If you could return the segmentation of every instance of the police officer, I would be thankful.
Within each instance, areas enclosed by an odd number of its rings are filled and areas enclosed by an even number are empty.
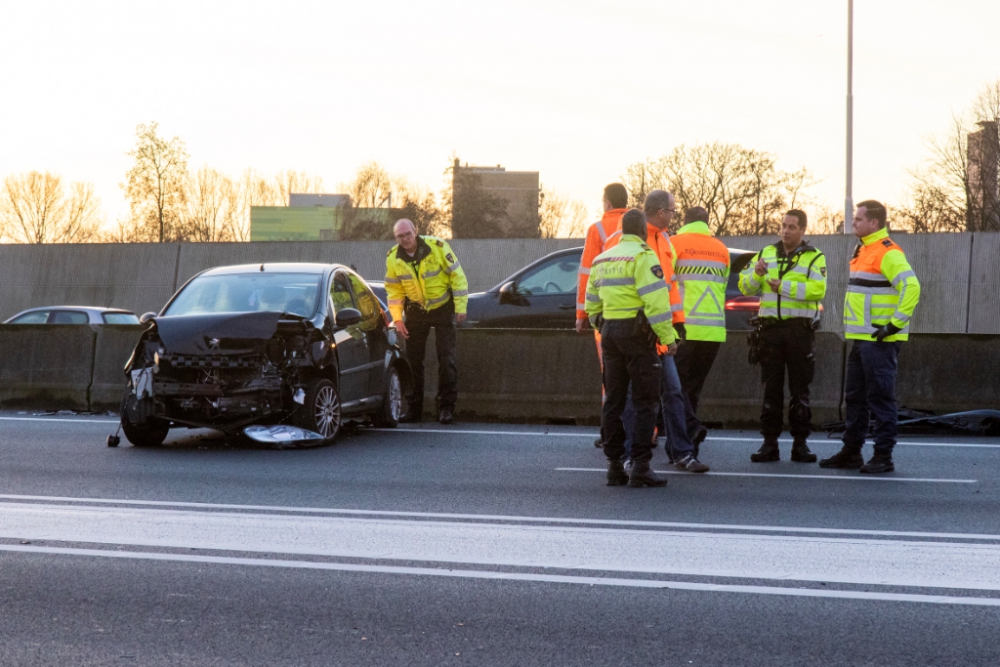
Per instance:
[[[921,286],[901,248],[888,237],[886,208],[876,200],[866,200],[857,205],[853,223],[854,234],[861,240],[850,263],[850,276],[844,306],[845,337],[853,342],[848,358],[845,388],[846,424],[842,449],[836,454],[819,462],[820,467],[860,469],[861,473],[886,473],[894,470],[892,452],[896,442],[898,413],[895,392],[897,363],[901,342],[908,339],[909,323],[919,300]],[[866,464],[861,452],[868,432],[871,413],[875,416],[874,454]]]
[[[424,390],[424,363],[426,344],[430,329],[434,327],[439,370],[437,405],[440,424],[452,423],[457,395],[457,378],[455,321],[459,323],[465,321],[468,292],[467,278],[454,253],[446,242],[435,237],[418,235],[412,221],[403,218],[394,225],[394,235],[398,243],[387,254],[385,284],[389,307],[397,330],[406,340],[406,354],[413,372],[413,388],[407,398],[408,409],[401,422],[418,422],[422,419]]]
[[[646,233],[645,215],[637,209],[631,209],[622,216],[622,236],[618,245],[598,255],[593,262],[586,295],[586,311],[595,327],[600,329],[604,364],[603,375],[606,398],[602,412],[604,452],[609,462],[606,482],[610,486],[627,484],[633,487],[663,487],[667,481],[653,474],[649,465],[652,454],[651,440],[654,433],[661,371],[656,349],[657,341],[667,347],[666,355],[674,355],[677,349],[673,327],[668,285],[656,254],[643,240]],[[636,417],[632,441],[632,467],[630,473],[625,472],[622,459],[625,453],[626,431],[621,417],[625,406],[630,381]]]
[[[744,295],[762,294],[759,315],[762,326],[759,345],[762,383],[765,387],[760,426],[764,441],[758,452],[751,454],[751,462],[768,462],[780,460],[778,438],[782,430],[785,374],[787,367],[790,398],[788,414],[789,430],[794,439],[790,459],[797,462],[815,462],[818,458],[808,449],[807,441],[811,428],[809,389],[815,371],[814,330],[818,325],[819,305],[826,292],[826,263],[824,254],[803,240],[807,225],[807,216],[802,210],[792,209],[783,218],[779,242],[766,247],[757,254],[756,261],[740,273],[739,288]]]

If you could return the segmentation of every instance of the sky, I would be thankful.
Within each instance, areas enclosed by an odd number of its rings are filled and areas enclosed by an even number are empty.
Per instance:
[[[619,0],[612,2],[554,0],[294,1],[57,2],[10,0],[0,10],[0,178],[37,169],[95,185],[109,223],[128,213],[122,191],[138,124],[156,121],[163,137],[179,136],[189,149],[191,170],[207,165],[236,176],[249,166],[269,175],[290,168],[322,176],[327,191],[334,192],[364,163],[375,159],[391,173],[440,191],[452,154],[466,163],[540,172],[541,184],[583,202],[597,217],[603,186],[618,179],[630,164],[669,153],[677,145],[719,141],[772,152],[785,170],[807,167],[820,182],[810,192],[838,210],[844,202],[847,0]],[[926,140],[947,130],[952,115],[966,109],[984,85],[1000,78],[1000,2],[993,0],[856,0],[854,40],[854,198],[899,201],[906,195],[908,172],[927,158]]]

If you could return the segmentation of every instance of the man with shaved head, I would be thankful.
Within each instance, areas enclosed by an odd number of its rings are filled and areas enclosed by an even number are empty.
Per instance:
[[[434,327],[439,371],[437,402],[438,419],[443,425],[452,423],[457,395],[457,375],[455,323],[465,321],[468,292],[468,283],[463,270],[448,243],[435,237],[419,235],[411,220],[401,219],[394,225],[394,235],[398,243],[387,254],[385,284],[389,307],[397,332],[407,341],[406,354],[413,372],[413,388],[407,398],[408,408],[401,421],[416,422],[422,420],[424,391],[424,363],[427,339]]]

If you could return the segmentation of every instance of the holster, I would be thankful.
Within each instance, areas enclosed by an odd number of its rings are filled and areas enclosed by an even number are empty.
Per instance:
[[[633,331],[633,335],[645,341],[651,347],[655,347],[658,341],[658,337],[652,328],[648,320],[643,311],[639,311],[636,317]]]
[[[760,361],[761,335],[762,327],[762,323],[759,317],[752,317],[749,321],[752,327],[751,331],[748,333],[747,340],[748,349],[747,360],[750,365],[758,365]]]

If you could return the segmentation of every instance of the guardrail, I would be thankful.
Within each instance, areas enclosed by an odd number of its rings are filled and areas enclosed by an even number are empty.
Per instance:
[[[562,330],[458,329],[459,414],[462,418],[508,421],[599,423],[601,402],[600,373],[593,336]],[[69,325],[0,325],[0,408],[117,410],[126,381],[122,372],[143,327],[112,324],[100,327]],[[950,334],[913,334],[900,355],[897,391],[900,405],[939,413],[1000,407],[1000,335]],[[707,380],[699,410],[704,421],[732,427],[757,426],[762,394],[758,368],[746,363],[745,334],[731,331]],[[811,390],[814,424],[840,418],[848,344],[835,333],[817,332],[816,374]],[[433,341],[428,341],[426,407],[433,408],[437,373]]]

